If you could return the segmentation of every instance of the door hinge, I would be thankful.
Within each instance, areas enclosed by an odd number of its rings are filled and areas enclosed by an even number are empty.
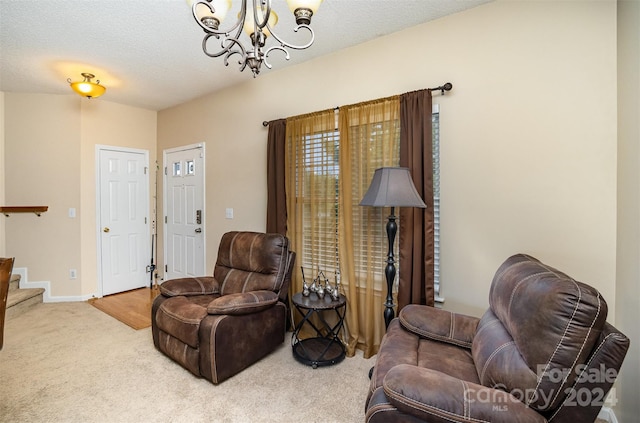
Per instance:
[[[167,167],[164,167],[164,174],[167,175],[168,174],[167,169]]]
[[[148,167],[144,167],[144,173],[146,176],[148,168]]]
[[[165,265],[165,272],[168,272],[168,265]]]
[[[164,223],[167,224],[167,216],[165,216],[164,219]]]
[[[144,218],[145,224],[147,224],[147,217]]]

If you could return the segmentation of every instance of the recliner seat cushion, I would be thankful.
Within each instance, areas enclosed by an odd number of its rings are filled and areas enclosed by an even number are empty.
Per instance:
[[[406,364],[440,371],[454,377],[478,383],[479,382],[470,349],[461,348],[455,345],[445,343],[426,338],[422,338],[414,333],[404,330],[398,319],[394,319],[390,324],[380,347],[371,381],[371,392],[377,388],[382,386],[384,377],[391,368],[401,364]]]

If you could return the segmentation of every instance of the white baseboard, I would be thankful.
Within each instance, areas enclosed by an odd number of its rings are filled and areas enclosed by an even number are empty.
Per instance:
[[[618,423],[618,421],[612,409],[608,407],[602,407],[598,416],[596,417],[599,419],[605,420],[609,423]]]
[[[43,303],[68,302],[78,302],[85,301],[96,296],[92,294],[83,296],[51,296],[51,292],[50,281],[29,281],[27,268],[14,268],[12,273],[21,275],[20,283],[19,287],[24,289],[33,288],[44,288],[43,299]]]

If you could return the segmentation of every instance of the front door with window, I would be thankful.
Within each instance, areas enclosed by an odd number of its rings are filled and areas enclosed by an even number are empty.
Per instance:
[[[165,213],[165,271],[164,280],[205,275],[204,188],[204,143],[165,151],[164,156],[164,165],[165,181],[164,185]]]

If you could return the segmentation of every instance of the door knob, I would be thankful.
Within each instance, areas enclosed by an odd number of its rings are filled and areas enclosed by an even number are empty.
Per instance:
[[[195,231],[197,233],[201,233],[202,231],[202,229],[200,228],[196,228]]]
[[[107,233],[111,230],[107,227],[105,227],[103,230],[103,232]]]

